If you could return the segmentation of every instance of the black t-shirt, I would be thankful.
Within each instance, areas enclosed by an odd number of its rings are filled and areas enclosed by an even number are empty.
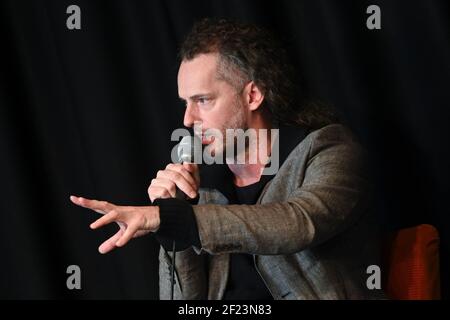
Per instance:
[[[245,299],[250,300],[273,300],[273,298],[266,286],[263,280],[256,269],[254,261],[254,256],[250,254],[238,253],[232,253],[230,256],[230,268],[227,286],[223,298],[225,300],[241,300]],[[236,204],[255,204],[265,185],[270,179],[266,176],[262,176],[259,182],[247,186],[241,187],[235,186],[236,200]]]

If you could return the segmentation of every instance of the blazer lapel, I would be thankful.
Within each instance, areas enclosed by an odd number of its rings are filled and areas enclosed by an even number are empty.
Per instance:
[[[209,285],[208,300],[219,300],[223,297],[226,287],[228,279],[229,270],[230,254],[225,254],[214,255],[210,256],[209,267]]]

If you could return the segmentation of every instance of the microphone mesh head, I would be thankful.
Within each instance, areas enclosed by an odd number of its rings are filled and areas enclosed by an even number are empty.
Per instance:
[[[192,136],[184,136],[180,142],[178,146],[177,151],[178,159],[180,163],[186,162],[193,163],[196,158],[195,155],[197,151],[198,153],[200,148],[201,150],[201,142],[198,137]]]

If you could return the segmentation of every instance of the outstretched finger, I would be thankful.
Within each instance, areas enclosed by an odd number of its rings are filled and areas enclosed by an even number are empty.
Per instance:
[[[124,232],[124,228],[121,227],[117,232],[117,233],[101,244],[98,249],[101,254],[104,254],[109,252],[116,248],[116,246],[115,244],[120,237],[122,236]]]
[[[114,208],[114,205],[111,204],[105,201],[101,201],[88,199],[82,197],[70,196],[70,200],[75,204],[80,206],[86,208],[93,210],[99,213],[104,214],[108,212]]]
[[[134,235],[137,232],[138,228],[136,225],[132,224],[133,225],[128,225],[125,230],[125,231],[121,237],[115,244],[117,247],[121,247],[125,245]]]
[[[103,226],[116,221],[117,223],[119,218],[120,220],[120,213],[116,210],[111,210],[111,211],[104,215],[103,216],[92,223],[91,222],[90,228],[92,229],[96,229]]]

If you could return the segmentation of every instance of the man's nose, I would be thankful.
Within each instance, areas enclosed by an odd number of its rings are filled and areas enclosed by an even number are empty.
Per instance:
[[[183,122],[185,127],[192,127],[197,119],[196,120],[195,112],[193,112],[193,109],[191,105],[188,105],[186,108],[184,116],[184,120]]]

